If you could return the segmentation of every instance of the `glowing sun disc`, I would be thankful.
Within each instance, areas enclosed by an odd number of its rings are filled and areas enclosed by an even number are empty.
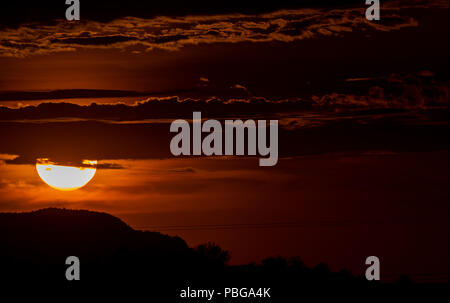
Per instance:
[[[96,168],[86,167],[80,167],[66,166],[50,164],[42,164],[36,163],[36,169],[38,174],[43,181],[51,187],[63,191],[72,191],[80,188],[86,185],[94,176],[96,172]]]

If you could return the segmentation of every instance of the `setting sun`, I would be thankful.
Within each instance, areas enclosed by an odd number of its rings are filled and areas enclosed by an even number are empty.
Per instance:
[[[63,191],[72,191],[80,188],[84,186],[94,177],[96,170],[95,166],[91,167],[84,167],[66,166],[51,164],[52,163],[47,164],[37,163],[36,165],[36,169],[41,179],[47,184],[53,188]],[[95,165],[97,161],[85,161],[84,164]]]

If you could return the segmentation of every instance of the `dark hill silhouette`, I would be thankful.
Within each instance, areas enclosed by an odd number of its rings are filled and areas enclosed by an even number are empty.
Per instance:
[[[179,302],[180,291],[188,287],[202,289],[214,289],[218,292],[223,291],[224,287],[270,287],[272,299],[265,302],[285,302],[290,298],[298,298],[307,294],[314,296],[317,300],[339,296],[358,299],[361,292],[377,296],[393,290],[404,298],[409,292],[412,282],[391,285],[369,282],[360,277],[354,277],[347,271],[331,272],[326,264],[320,264],[313,268],[307,268],[299,258],[289,260],[279,257],[268,258],[260,264],[251,264],[238,266],[228,266],[229,254],[213,243],[208,243],[192,249],[181,238],[168,236],[157,232],[141,231],[135,230],[119,219],[108,214],[83,210],[71,210],[50,208],[26,213],[0,213],[0,282],[2,286],[12,283],[16,285],[32,284],[59,285],[68,285],[82,291],[87,289],[106,292],[110,295],[117,290],[132,289],[131,294],[145,293],[151,299],[159,298],[158,302]],[[73,255],[80,258],[80,281],[65,281],[66,267],[65,258]],[[230,298],[226,299],[222,297],[215,297],[213,302],[229,302]]]

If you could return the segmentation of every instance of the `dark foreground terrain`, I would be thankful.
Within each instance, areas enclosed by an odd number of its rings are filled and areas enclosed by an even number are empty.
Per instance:
[[[362,277],[354,277],[348,271],[331,272],[325,263],[309,269],[298,259],[268,258],[261,263],[236,266],[228,266],[229,253],[210,243],[191,249],[181,238],[164,235],[160,233],[134,230],[118,218],[107,214],[82,210],[45,209],[27,213],[0,213],[0,251],[1,285],[6,289],[10,285],[23,287],[29,285],[61,290],[67,289],[73,293],[86,291],[113,297],[119,293],[125,294],[130,298],[137,294],[145,302],[300,302],[303,298],[310,297],[317,301],[341,299],[356,301],[387,300],[393,296],[403,301],[410,297],[443,295],[448,296],[448,284],[415,284],[406,277],[396,283],[387,284],[367,281]],[[270,298],[224,298],[225,287],[232,288],[270,288]],[[64,263],[68,256],[77,256],[80,261],[80,281],[67,281],[64,275],[68,266]],[[209,301],[205,298],[187,299],[179,295],[189,287],[193,289],[212,289],[221,293]]]

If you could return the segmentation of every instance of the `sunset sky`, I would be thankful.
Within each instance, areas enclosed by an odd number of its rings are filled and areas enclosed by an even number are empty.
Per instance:
[[[190,6],[174,0],[163,4],[144,3],[132,0],[125,3],[114,1],[81,2],[81,21],[66,22],[64,1],[11,4],[0,11],[0,212],[25,211],[54,207],[103,211],[118,216],[131,226],[180,236],[192,245],[213,241],[231,252],[233,264],[255,262],[272,255],[299,256],[310,266],[325,261],[333,270],[348,269],[362,275],[366,256],[375,255],[382,259],[384,280],[394,279],[404,272],[419,281],[448,280],[449,195],[448,112],[449,93],[448,70],[448,1],[382,1],[381,20],[376,22],[365,20],[365,1],[343,1],[339,6],[332,1],[282,1],[271,6],[247,6],[233,0],[222,5],[196,1]],[[200,111],[205,119],[279,119],[279,161],[275,167],[260,167],[256,157],[173,157],[170,152],[170,123],[177,119],[192,119],[192,111]],[[83,160],[98,161],[95,175],[86,186],[72,191],[61,191],[48,186],[36,171],[37,160],[44,158],[58,165],[81,167]]]

